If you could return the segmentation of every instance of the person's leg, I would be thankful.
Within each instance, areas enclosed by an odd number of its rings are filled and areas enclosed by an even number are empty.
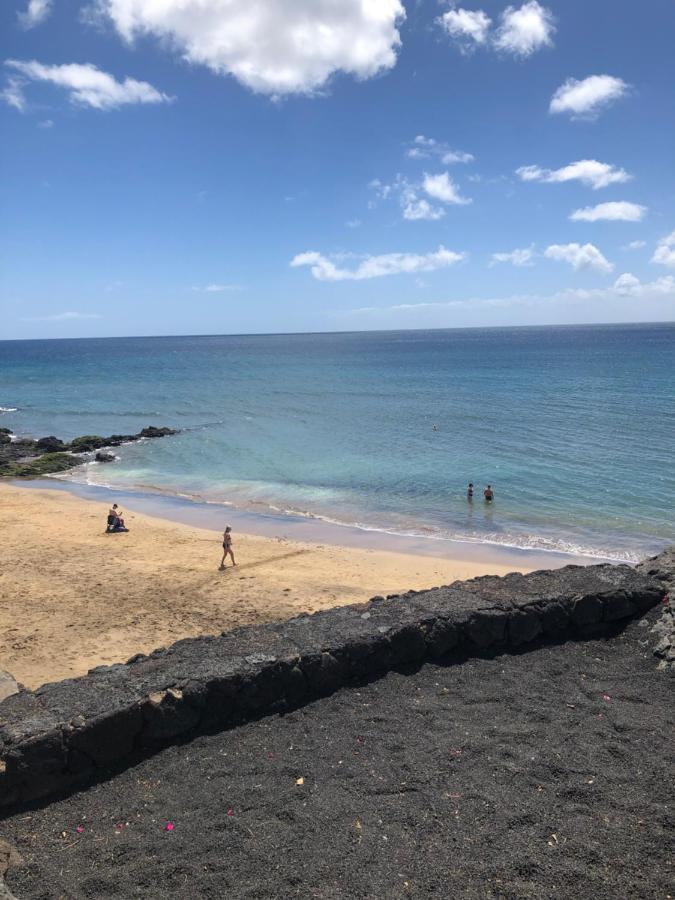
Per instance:
[[[229,552],[229,554],[233,565],[237,565],[236,564],[234,556],[233,551],[230,547]]]
[[[220,565],[220,569],[226,568],[225,567],[225,561],[227,553],[227,552],[228,551],[224,550],[221,561]]]

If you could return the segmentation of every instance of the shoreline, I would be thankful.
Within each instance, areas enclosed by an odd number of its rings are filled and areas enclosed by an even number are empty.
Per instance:
[[[543,548],[529,548],[488,540],[471,540],[429,535],[417,535],[334,521],[317,515],[301,515],[268,509],[264,512],[237,507],[224,502],[199,499],[156,488],[115,488],[109,485],[75,481],[70,478],[55,476],[24,481],[10,480],[12,486],[36,490],[60,490],[83,499],[106,503],[122,499],[128,508],[143,514],[193,527],[222,531],[224,524],[232,524],[240,533],[276,538],[281,534],[286,539],[360,550],[372,550],[441,559],[454,559],[491,564],[524,566],[528,568],[554,568],[568,564],[588,565],[606,563],[634,565],[636,561],[618,557]]]
[[[244,528],[246,518],[227,514],[233,529],[237,567],[219,571],[223,522],[222,509],[216,509],[219,525],[208,528],[151,514],[167,511],[165,503],[145,511],[116,492],[130,530],[127,534],[105,534],[105,521],[111,493],[86,498],[50,482],[42,483],[0,484],[0,541],[3,547],[3,565],[0,569],[0,668],[8,671],[21,683],[33,689],[44,683],[83,674],[95,666],[123,662],[139,652],[146,653],[184,638],[220,633],[237,627],[285,619],[342,605],[364,602],[373,596],[420,590],[488,574],[498,575],[537,568],[536,560],[523,553],[486,554],[484,547],[459,546],[460,552],[443,557],[392,551],[370,546],[351,547],[302,539],[301,521],[293,531],[288,522],[268,522],[269,535],[254,534]],[[549,569],[556,561],[547,559]]]

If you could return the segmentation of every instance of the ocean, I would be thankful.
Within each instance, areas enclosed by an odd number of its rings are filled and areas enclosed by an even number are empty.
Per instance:
[[[252,511],[313,518],[379,532],[438,541],[455,540],[576,553],[632,561],[675,541],[673,510],[675,495],[675,323],[321,334],[0,341],[0,424],[20,435],[71,437],[79,435],[134,432],[147,425],[179,427],[178,436],[119,447],[113,464],[88,463],[66,476],[71,480],[142,492],[160,492]],[[484,504],[481,491],[488,482],[495,488],[495,503]],[[474,503],[466,502],[467,482],[477,486]]]

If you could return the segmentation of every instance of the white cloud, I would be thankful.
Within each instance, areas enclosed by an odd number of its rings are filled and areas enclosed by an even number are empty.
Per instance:
[[[6,60],[6,65],[19,72],[27,80],[48,82],[68,90],[72,102],[102,110],[113,109],[125,104],[169,102],[171,98],[160,92],[149,83],[128,78],[121,82],[116,81],[114,77],[90,64],[44,65],[36,61],[10,60]]]
[[[524,181],[535,181],[547,183],[561,183],[576,180],[597,190],[615,183],[624,183],[633,178],[624,169],[592,159],[590,160],[579,160],[556,170],[547,169],[534,165],[519,167],[515,173]]]
[[[464,151],[452,150],[447,145],[432,138],[428,138],[423,135],[417,135],[414,140],[412,146],[407,150],[406,154],[409,158],[416,159],[426,159],[434,157],[438,157],[444,165],[449,165],[457,163],[469,163],[474,161],[475,157],[470,153]]]
[[[498,297],[458,299],[446,301],[396,304],[384,307],[373,306],[356,308],[348,312],[353,315],[394,312],[415,314],[424,310],[463,309],[474,310],[481,308],[505,309],[523,307],[535,308],[547,304],[566,306],[573,304],[586,304],[591,301],[614,303],[630,298],[637,299],[647,302],[675,301],[675,277],[665,276],[644,284],[631,273],[622,273],[611,286],[590,289],[576,288],[568,288],[549,295],[525,294]]]
[[[410,221],[423,220],[434,221],[440,219],[445,215],[445,211],[441,208],[432,206],[426,199],[420,199],[413,193],[405,203],[403,210],[403,218]]]
[[[29,0],[26,10],[17,14],[20,25],[27,30],[41,24],[50,14],[52,10],[52,0]]]
[[[470,10],[462,8],[453,8],[437,19],[438,23],[450,37],[454,39],[462,53],[470,53],[480,46],[491,46],[498,51],[521,57],[527,57],[537,50],[547,46],[552,46],[552,36],[555,31],[554,19],[551,11],[544,7],[536,0],[527,0],[518,8],[509,5],[501,14],[500,23],[493,37],[491,33],[492,19],[482,10]]]
[[[216,283],[210,283],[202,287],[196,286],[191,289],[196,292],[214,293],[218,293],[242,290],[241,285],[236,284]]]
[[[442,15],[437,21],[452,38],[456,40],[462,52],[471,52],[477,45],[484,45],[487,41],[488,35],[492,21],[488,15],[482,10],[469,10],[462,8],[458,9],[452,9]]]
[[[508,262],[517,267],[524,267],[533,265],[534,250],[531,246],[530,248],[524,248],[516,249],[510,252],[501,252],[493,253],[491,257],[490,268],[496,264]]]
[[[641,221],[647,211],[647,207],[627,201],[613,201],[582,208],[576,210],[569,215],[570,220],[591,222],[602,221],[614,221],[637,222]]]
[[[621,79],[610,75],[594,75],[581,80],[569,78],[556,91],[551,100],[549,109],[550,113],[570,113],[574,118],[578,117],[593,118],[604,108],[627,93],[629,85]]]
[[[661,277],[650,283],[643,283],[635,276],[630,273],[623,273],[616,280],[613,286],[613,290],[622,296],[628,296],[642,298],[652,297],[660,295],[672,295],[675,300],[675,278],[668,276]]]
[[[365,257],[355,269],[340,268],[330,259],[317,252],[307,252],[296,255],[290,263],[291,267],[310,266],[312,274],[317,280],[328,281],[361,280],[390,275],[415,273],[432,271],[452,265],[462,260],[466,254],[450,251],[441,245],[436,251],[425,254],[394,253]]]
[[[646,241],[642,240],[635,240],[621,247],[621,249],[625,251],[630,250],[635,250],[640,249],[646,246]]]
[[[569,263],[575,271],[588,268],[592,268],[602,272],[610,273],[614,267],[593,244],[587,243],[583,245],[576,243],[563,244],[565,245],[556,244],[548,246],[543,254],[548,258]]]
[[[38,127],[42,129],[48,129],[53,128],[54,124],[53,120],[49,119],[47,119],[38,123]]]
[[[661,239],[658,243],[651,261],[655,263],[664,265],[670,267],[675,267],[675,230],[668,235]]]
[[[457,187],[447,172],[436,175],[425,174],[422,182],[413,183],[399,173],[392,183],[386,184],[377,179],[371,182],[370,186],[376,193],[378,199],[384,200],[397,198],[402,210],[403,218],[409,221],[434,221],[443,217],[445,212],[444,208],[432,204],[426,199],[420,196],[420,192],[426,193],[428,197],[446,204],[465,205],[472,202],[469,198],[465,198],[460,195]],[[374,202],[368,205],[373,206]]]
[[[552,36],[555,30],[554,20],[551,11],[541,5],[535,0],[528,0],[518,9],[510,6],[502,13],[501,22],[494,40],[494,46],[499,50],[510,53],[516,56],[526,57],[541,48],[553,45]]]
[[[10,77],[7,81],[6,85],[0,94],[0,98],[9,105],[21,112],[25,111],[26,105],[26,101],[23,89],[23,81],[18,78]]]
[[[436,175],[424,174],[422,188],[427,195],[446,204],[466,205],[472,202],[470,198],[465,198],[460,195],[457,186],[450,177],[447,171]]]
[[[353,229],[356,228],[360,227],[362,225],[362,221],[359,219],[351,219],[353,220],[349,220],[344,224],[348,227]]]
[[[344,72],[363,80],[394,66],[400,39],[397,27],[406,17],[401,0],[339,0],[232,0],[99,0],[99,5],[125,40],[150,35],[177,49],[186,61],[206,66],[219,75],[231,75],[253,91],[276,96],[297,93],[311,94],[324,87],[333,73]]]
[[[41,321],[46,322],[50,321],[57,322],[63,321],[99,319],[102,317],[98,314],[94,314],[82,313],[74,311],[66,311],[61,313],[51,315],[22,318],[21,321],[27,321],[36,322]]]

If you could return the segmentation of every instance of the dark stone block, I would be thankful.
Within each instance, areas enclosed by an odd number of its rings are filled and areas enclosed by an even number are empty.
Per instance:
[[[67,733],[66,738],[68,748],[80,754],[84,754],[96,765],[107,765],[130,754],[133,748],[136,737],[140,732],[143,724],[142,714],[139,706],[131,705],[83,722],[83,726]],[[72,759],[79,759],[76,754]],[[69,754],[69,769],[71,759]]]
[[[392,632],[389,636],[389,642],[391,650],[391,665],[398,665],[420,661],[426,654],[426,642],[421,628],[411,625]]]
[[[609,595],[604,598],[604,621],[610,622],[629,617],[635,613],[636,608],[630,595],[625,591],[618,591]]]
[[[542,624],[539,616],[533,609],[515,611],[509,616],[508,625],[508,641],[513,646],[519,646],[535,639],[542,631]]]
[[[574,598],[572,602],[571,613],[572,622],[577,626],[584,626],[594,624],[601,621],[603,616],[604,608],[601,597],[592,595],[582,595]]]
[[[197,725],[201,717],[200,710],[184,701],[182,692],[178,689],[169,689],[166,691],[151,695],[141,707],[143,722],[142,731],[140,740],[142,744],[161,742],[191,730]]]
[[[560,637],[566,632],[570,624],[570,616],[568,611],[563,604],[556,602],[539,605],[538,612],[544,634],[550,637]]]
[[[504,641],[507,619],[507,615],[500,610],[483,610],[472,615],[464,627],[465,632],[471,641],[480,649],[484,649]]]
[[[446,619],[437,618],[427,633],[427,645],[431,656],[436,659],[441,658],[448,654],[457,647],[459,640],[459,635],[456,627],[453,623]]]

